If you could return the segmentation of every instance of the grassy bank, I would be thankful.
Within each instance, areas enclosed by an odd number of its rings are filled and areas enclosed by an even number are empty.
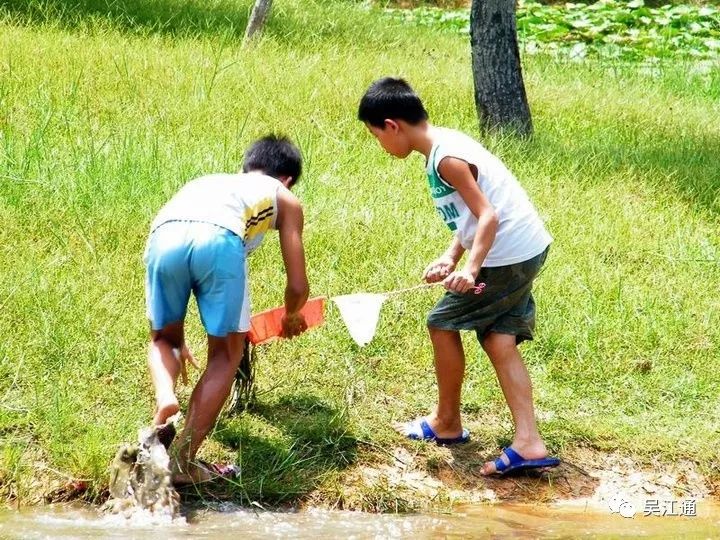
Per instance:
[[[237,170],[244,147],[256,136],[279,129],[297,140],[307,159],[307,175],[298,189],[306,209],[309,271],[314,294],[380,291],[416,284],[423,266],[446,246],[449,237],[432,209],[419,157],[400,162],[385,155],[355,119],[356,103],[369,82],[384,74],[402,74],[415,84],[435,122],[477,134],[467,42],[461,37],[425,28],[410,28],[352,3],[294,0],[277,3],[266,38],[249,50],[239,45],[250,1],[182,2],[179,11],[171,0],[129,3],[125,10],[88,0],[67,8],[60,2],[17,2],[0,0],[0,471],[0,496],[33,501],[51,479],[78,478],[90,480],[89,498],[100,496],[114,450],[151,419],[152,390],[145,366],[147,324],[144,316],[142,252],[150,219],[167,198],[188,179],[205,172]],[[529,58],[524,71],[538,135],[530,142],[485,137],[484,142],[515,170],[556,238],[547,267],[538,283],[539,339],[523,348],[534,381],[541,428],[551,449],[561,456],[580,446],[620,452],[647,462],[687,458],[718,479],[720,320],[720,219],[720,71],[697,71],[692,63],[659,64],[648,70],[626,63],[562,63],[541,56]],[[436,290],[393,299],[385,305],[376,338],[366,349],[356,348],[332,307],[325,326],[296,340],[259,349],[259,407],[238,417],[223,417],[204,450],[204,457],[242,463],[243,476],[235,497],[269,503],[298,502],[312,496],[368,508],[393,508],[381,486],[349,498],[349,479],[358,466],[389,461],[387,450],[400,446],[423,453],[432,449],[406,443],[390,429],[391,421],[416,417],[434,403],[435,385],[423,319],[439,294]],[[477,459],[492,457],[511,434],[511,423],[491,367],[468,334],[464,418],[479,444]],[[276,242],[271,238],[251,262],[254,310],[280,305],[284,281]],[[189,343],[200,357],[204,338],[194,308],[189,319]]]

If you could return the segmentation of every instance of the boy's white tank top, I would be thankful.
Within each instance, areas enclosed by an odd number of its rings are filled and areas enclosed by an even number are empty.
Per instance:
[[[273,178],[259,173],[233,174],[218,173],[204,176],[188,182],[160,211],[151,226],[151,232],[168,221],[196,221],[214,224],[229,230],[237,235],[244,241],[246,252],[249,253],[259,246],[268,230],[275,229],[278,209],[277,200],[278,189],[283,189],[282,183]]]
[[[432,128],[434,142],[427,164],[427,172],[432,198],[437,211],[446,224],[457,236],[462,246],[467,250],[471,249],[477,228],[477,220],[458,192],[449,184],[442,179],[438,171],[438,164],[446,157],[455,157],[473,165],[478,171],[477,183],[480,189],[488,199],[498,216],[498,226],[495,238],[482,266],[487,267],[503,266],[522,262],[542,253],[553,241],[523,188],[501,161],[475,140],[459,131],[443,128]]]

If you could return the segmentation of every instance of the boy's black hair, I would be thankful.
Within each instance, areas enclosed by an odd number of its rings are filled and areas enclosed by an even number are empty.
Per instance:
[[[358,119],[375,127],[384,128],[385,119],[402,120],[412,125],[416,125],[423,121],[428,119],[428,114],[419,98],[412,88],[404,79],[398,78],[385,77],[372,83],[361,99],[358,110]]]
[[[287,137],[270,134],[257,140],[246,150],[243,161],[243,172],[258,170],[269,176],[276,178],[283,176],[292,176],[292,186],[298,181],[302,172],[302,159],[300,151],[294,143]]]

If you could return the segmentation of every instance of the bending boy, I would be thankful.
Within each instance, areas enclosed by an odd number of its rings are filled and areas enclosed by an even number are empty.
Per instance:
[[[545,260],[552,240],[522,187],[499,159],[470,137],[458,131],[432,126],[422,102],[403,79],[384,78],[373,83],[360,101],[358,116],[387,153],[403,159],[415,150],[425,156],[430,192],[437,212],[454,235],[451,244],[439,258],[428,265],[422,277],[428,282],[442,282],[448,291],[428,316],[428,326],[433,348],[439,395],[437,407],[429,416],[397,427],[411,439],[433,440],[440,444],[462,443],[469,440],[469,433],[462,427],[460,409],[465,358],[459,330],[474,330],[483,348],[492,362],[515,424],[514,441],[497,459],[484,465],[483,474],[504,473],[517,469],[557,466],[560,460],[549,457],[536,425],[530,377],[516,345],[532,338],[535,324],[535,305],[531,291],[533,282]],[[481,294],[474,294],[473,287],[482,282],[488,284]],[[463,267],[457,266],[466,251],[467,257]]]
[[[245,153],[242,174],[212,174],[190,181],[162,208],[152,224],[145,255],[147,308],[151,326],[149,366],[156,393],[155,425],[162,425],[180,409],[174,389],[179,375],[184,374],[186,360],[196,364],[184,343],[184,321],[191,291],[195,295],[202,323],[207,333],[208,357],[206,369],[192,392],[184,428],[176,444],[175,481],[179,483],[196,482],[210,479],[219,469],[195,464],[196,453],[215,422],[227,397],[243,354],[250,313],[247,256],[259,246],[268,230],[277,229],[287,278],[285,293],[286,314],[282,322],[284,334],[290,338],[308,328],[300,311],[306,302],[309,293],[302,238],[303,214],[300,202],[289,190],[300,178],[302,165],[299,151],[288,139],[268,136],[254,143]]]

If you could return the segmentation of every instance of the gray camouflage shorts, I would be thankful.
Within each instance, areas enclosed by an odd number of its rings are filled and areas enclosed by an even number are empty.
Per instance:
[[[448,292],[436,305],[429,314],[427,321],[429,327],[445,330],[475,330],[478,340],[482,342],[485,335],[491,332],[514,335],[518,344],[526,340],[532,340],[535,326],[535,303],[531,292],[533,283],[545,261],[549,248],[542,253],[526,261],[501,267],[483,267],[475,284],[485,283],[486,287],[481,294],[468,293],[462,294]]]

